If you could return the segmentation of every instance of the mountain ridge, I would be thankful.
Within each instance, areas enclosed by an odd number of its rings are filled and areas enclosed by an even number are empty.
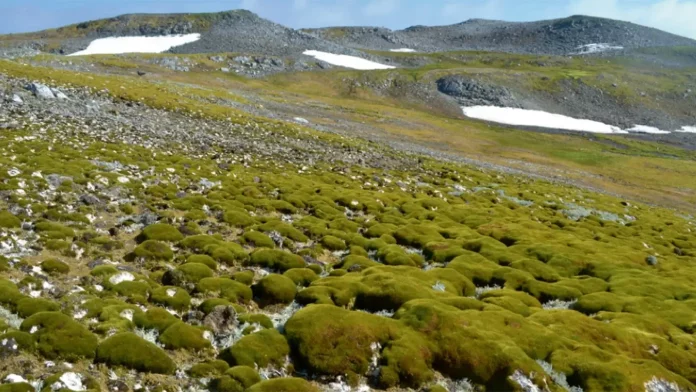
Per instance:
[[[294,29],[266,19],[248,10],[239,9],[213,13],[124,14],[115,17],[93,20],[35,32],[0,36],[2,46],[25,45],[42,51],[65,54],[84,49],[92,39],[128,35],[141,36],[198,33],[202,34],[202,41],[173,49],[174,53],[250,52],[269,55],[281,55],[300,54],[303,50],[312,49],[368,57],[355,50],[387,50],[405,48],[426,52],[477,50],[516,53],[566,55],[573,54],[583,45],[604,43],[627,49],[673,46],[696,46],[696,40],[625,21],[580,15],[561,18],[528,22],[513,22],[475,18],[449,25],[430,26],[416,25],[399,30],[380,27],[335,26],[331,27]]]

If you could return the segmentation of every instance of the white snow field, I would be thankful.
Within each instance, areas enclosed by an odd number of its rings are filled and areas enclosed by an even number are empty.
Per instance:
[[[397,49],[390,49],[390,52],[405,53],[410,53],[417,52],[413,49],[407,48],[401,48]]]
[[[680,130],[676,130],[676,132],[687,133],[696,133],[696,126],[683,126]]]
[[[340,55],[324,52],[313,50],[307,50],[302,54],[311,56],[317,59],[333,65],[359,70],[370,70],[393,69],[396,67],[378,63],[354,56]]]
[[[634,127],[627,129],[627,131],[632,132],[638,133],[655,134],[669,134],[672,132],[661,130],[655,127],[640,125],[635,125]]]
[[[618,127],[591,120],[578,119],[558,114],[549,113],[542,111],[490,106],[474,106],[470,107],[462,107],[463,112],[467,117],[504,124],[511,125],[527,126],[607,134],[611,133],[618,134],[636,133],[657,134],[670,134],[672,132],[659,129],[655,127],[642,125],[636,125],[625,130]],[[673,132],[689,133],[696,133],[696,126],[683,126],[682,128]]]
[[[608,134],[615,133],[628,133],[617,127],[590,120],[578,119],[557,114],[534,110],[530,110],[489,106],[462,107],[465,115],[472,118],[511,125],[529,126],[598,133]]]
[[[576,48],[577,52],[574,54],[586,54],[599,53],[607,51],[616,50],[622,50],[625,48],[621,46],[614,46],[604,43],[593,43],[591,44],[583,45]]]
[[[200,34],[196,33],[195,34],[142,37],[131,36],[121,37],[113,37],[98,39],[91,42],[88,47],[84,50],[69,54],[69,56],[77,56],[99,54],[145,53],[162,53],[174,47],[197,41],[201,38]]]

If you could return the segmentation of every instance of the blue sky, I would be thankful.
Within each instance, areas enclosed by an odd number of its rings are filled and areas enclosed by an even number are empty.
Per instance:
[[[696,39],[696,0],[0,0],[0,33],[27,32],[126,13],[149,12],[207,12],[243,8],[251,10],[266,18],[291,27],[317,27],[333,25],[359,25],[382,26],[396,29],[418,24],[435,25],[456,23],[471,18],[481,18],[523,21],[554,18],[577,14],[585,14],[625,20],[658,28]]]

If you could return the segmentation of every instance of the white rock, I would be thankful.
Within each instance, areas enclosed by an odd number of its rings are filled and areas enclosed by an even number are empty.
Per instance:
[[[167,289],[166,292],[167,296],[170,297],[174,297],[176,295],[177,291],[174,289]]]
[[[63,384],[63,388],[66,388],[72,391],[87,391],[82,382],[83,376],[77,373],[71,372],[67,372],[60,376],[59,381]]]
[[[32,326],[32,328],[30,330],[30,334],[33,334],[39,330],[40,329],[36,326]]]
[[[122,176],[117,178],[118,182],[122,184],[125,184],[130,182],[130,179],[128,177]]]
[[[135,279],[134,275],[128,272],[124,271],[110,277],[109,280],[110,283],[115,285],[122,282],[127,281],[134,281]]]
[[[19,95],[15,94],[14,94],[12,98],[13,103],[22,104],[23,102],[22,98]]]
[[[21,171],[16,168],[13,168],[9,170],[8,169],[7,174],[11,177],[15,177],[22,173],[21,172]]]
[[[133,314],[134,314],[133,310],[129,309],[125,309],[127,310],[123,310],[120,314],[121,317],[129,320],[130,321],[134,320],[133,319]]]
[[[4,380],[5,383],[25,383],[29,382],[26,379],[19,375],[13,374],[9,374]]]
[[[49,87],[45,85],[38,83],[32,83],[27,86],[27,89],[33,93],[36,97],[46,99],[55,99],[55,96]]]

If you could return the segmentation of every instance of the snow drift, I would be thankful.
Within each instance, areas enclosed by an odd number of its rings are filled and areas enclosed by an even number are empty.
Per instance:
[[[576,131],[607,134],[616,134],[639,133],[655,134],[659,135],[672,133],[672,132],[659,129],[655,127],[642,125],[634,125],[632,128],[624,129],[597,121],[582,119],[578,119],[558,114],[550,113],[542,111],[503,107],[489,106],[472,106],[470,107],[462,107],[463,112],[467,117],[504,124]],[[685,126],[680,129],[673,132],[690,133],[696,133],[696,127]]]
[[[99,54],[145,53],[162,53],[174,47],[197,41],[201,38],[200,34],[196,33],[195,34],[156,36],[152,37],[134,37],[130,36],[124,37],[112,37],[93,40],[86,49],[71,54],[68,56],[77,56]]]
[[[392,69],[396,67],[378,63],[358,57],[345,55],[340,55],[324,52],[313,50],[308,50],[302,53],[305,55],[311,56],[317,59],[333,65],[340,66],[353,69],[362,70]]]

